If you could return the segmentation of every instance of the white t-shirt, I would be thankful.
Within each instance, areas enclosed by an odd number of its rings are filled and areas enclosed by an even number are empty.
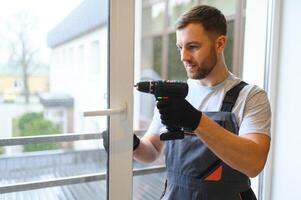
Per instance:
[[[237,122],[239,127],[239,135],[243,135],[249,133],[253,133],[253,132],[265,134],[270,136],[271,117],[271,113],[269,101],[265,91],[257,86],[253,85],[247,85],[242,89],[236,102],[232,110],[236,117]],[[189,88],[188,94],[186,100],[196,108],[201,111],[220,111],[222,104],[224,98],[227,91],[228,91],[240,82],[241,80],[233,75],[234,74],[229,74],[228,78],[221,83],[213,87],[209,87],[201,85],[200,81],[196,80],[188,79],[187,81]],[[151,123],[146,133],[147,134],[159,134],[166,131],[165,127],[161,122],[159,113],[157,108],[155,108],[153,118]]]

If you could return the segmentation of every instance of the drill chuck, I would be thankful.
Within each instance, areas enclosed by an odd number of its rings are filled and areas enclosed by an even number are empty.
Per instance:
[[[185,97],[187,96],[188,92],[188,86],[186,82],[178,81],[172,81],[168,80],[160,81],[162,80],[158,81],[144,81],[140,82],[135,85],[136,86],[138,91],[148,93],[154,94],[156,98],[161,97],[186,98]]]

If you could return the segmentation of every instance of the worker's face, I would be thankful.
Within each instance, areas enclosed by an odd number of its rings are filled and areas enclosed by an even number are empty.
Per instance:
[[[181,29],[177,30],[176,34],[177,38],[177,46],[180,52],[181,60],[183,63],[187,73],[188,78],[195,79],[201,79],[206,78],[216,65],[217,63],[217,54],[214,43],[215,43],[213,39],[208,36],[203,27],[203,26],[198,23],[190,23],[185,27]]]

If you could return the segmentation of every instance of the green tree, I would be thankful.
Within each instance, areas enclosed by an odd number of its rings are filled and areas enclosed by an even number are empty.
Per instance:
[[[14,136],[27,136],[42,135],[55,134],[59,132],[60,132],[60,126],[55,124],[52,122],[48,120],[44,119],[43,114],[41,113],[32,112],[30,113],[26,113],[16,120],[16,127],[12,130],[14,130]],[[40,144],[32,144],[24,145],[24,150],[25,152],[34,151],[38,151],[56,149],[59,147],[58,144],[54,143],[42,143]]]
[[[39,55],[40,51],[38,43],[38,18],[32,14],[29,10],[23,10],[7,18],[6,23],[4,36],[3,41],[7,46],[7,50],[9,53],[9,60],[7,61],[7,65],[15,67],[18,67],[14,70],[21,69],[23,85],[22,94],[25,98],[25,103],[28,104],[30,95],[29,80],[30,75],[41,65],[38,55]]]

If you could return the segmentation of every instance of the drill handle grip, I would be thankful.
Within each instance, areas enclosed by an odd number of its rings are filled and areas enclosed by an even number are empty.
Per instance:
[[[160,136],[160,140],[162,141],[173,140],[184,139],[184,131],[180,128],[175,128],[167,127],[167,132],[161,134]]]

